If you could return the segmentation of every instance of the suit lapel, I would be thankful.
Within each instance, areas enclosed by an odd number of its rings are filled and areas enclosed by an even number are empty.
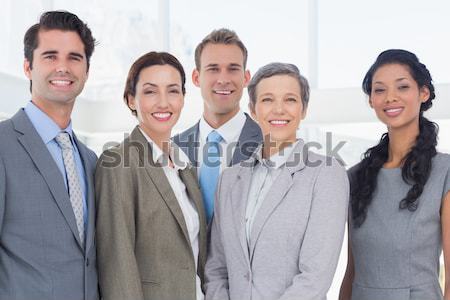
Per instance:
[[[174,142],[176,143],[179,148],[181,148],[188,157],[191,163],[194,167],[195,172],[196,171],[198,164],[199,138],[199,122],[184,132],[173,138]]]
[[[69,195],[65,185],[63,177],[54,160],[37,132],[23,110],[20,110],[12,119],[16,130],[23,134],[17,138],[31,158],[47,184],[54,199],[67,222],[81,249],[81,243],[76,223],[76,221],[70,201]]]
[[[205,211],[200,190],[198,184],[198,182],[196,178],[194,169],[189,166],[183,170],[180,170],[180,176],[182,180],[186,187],[188,194],[190,198],[193,202],[196,208],[199,218],[199,255],[198,272],[201,277],[204,273],[204,266],[206,262],[207,253],[206,220]]]
[[[162,167],[158,165],[153,161],[152,150],[150,145],[137,126],[130,135],[130,140],[133,142],[137,142],[141,145],[144,145],[144,155],[138,153],[141,165],[145,166],[145,169],[150,179],[154,184],[163,199],[174,217],[179,225],[186,240],[190,243],[190,241],[184,217],[181,209],[174,193],[166,176]]]
[[[86,182],[87,200],[86,198],[88,216],[87,217],[88,223],[87,221],[86,240],[86,244],[85,248],[87,253],[90,248],[93,244],[94,237],[95,217],[95,204],[94,187],[93,182],[94,182],[92,170],[94,166],[91,165],[89,159],[89,155],[85,146],[79,142],[74,133],[73,136],[79,152],[81,157],[84,168],[86,178]]]
[[[279,204],[281,203],[285,196],[293,185],[293,177],[295,173],[301,170],[305,167],[304,163],[305,159],[302,154],[302,151],[304,143],[301,139],[293,150],[281,172],[273,183],[255,217],[251,231],[250,246],[249,245],[250,261],[252,261],[256,244],[263,228],[266,222]]]
[[[231,164],[232,165],[236,164],[240,162],[248,159],[257,147],[262,141],[262,134],[259,126],[246,114],[246,120],[245,122],[238,140],[238,143],[234,152]]]
[[[245,215],[248,199],[248,194],[251,181],[252,173],[252,167],[240,167],[235,179],[235,181],[232,185],[233,189],[231,193],[232,213],[234,221],[233,223],[237,232],[240,244],[245,258],[249,266],[250,266],[249,254],[246,235],[246,230]]]

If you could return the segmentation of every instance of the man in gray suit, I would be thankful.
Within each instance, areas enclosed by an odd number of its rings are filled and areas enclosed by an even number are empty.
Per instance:
[[[24,72],[30,81],[31,101],[10,119],[0,122],[0,299],[18,300],[33,299],[98,300],[98,290],[94,236],[94,203],[93,174],[97,156],[78,140],[72,130],[71,114],[75,100],[83,88],[88,76],[89,61],[94,49],[95,41],[89,28],[75,15],[61,10],[43,13],[39,22],[28,29],[24,39]]]
[[[198,175],[208,221],[210,221],[213,213],[215,188],[220,171],[227,167],[248,159],[256,148],[262,141],[262,136],[260,128],[248,115],[241,111],[239,105],[242,94],[250,79],[250,72],[246,70],[247,56],[247,49],[234,31],[226,29],[215,30],[205,37],[195,50],[195,61],[196,67],[192,75],[193,83],[200,88],[204,105],[203,116],[194,126],[174,137],[174,141],[188,156],[194,166],[198,167]]]

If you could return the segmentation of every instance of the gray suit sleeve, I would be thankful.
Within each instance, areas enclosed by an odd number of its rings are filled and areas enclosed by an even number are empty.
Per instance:
[[[349,186],[347,174],[337,161],[333,160],[332,166],[323,166],[320,170],[313,189],[313,198],[308,222],[304,238],[299,255],[299,267],[300,273],[294,277],[292,285],[288,287],[280,299],[294,299],[309,300],[326,299],[326,295],[331,284],[337,265],[344,235],[347,214],[349,195]]]
[[[205,268],[205,275],[206,281],[205,288],[206,292],[205,299],[218,300],[229,299],[229,294],[228,273],[226,264],[226,260],[223,247],[220,228],[221,224],[221,212],[220,203],[225,200],[221,198],[221,193],[223,173],[219,180],[216,192],[216,196],[214,206],[214,214],[212,222],[210,246],[208,250],[208,256]]]
[[[95,184],[97,207],[96,233],[97,237],[97,252],[99,279],[100,290],[102,295],[102,299],[107,300],[118,299],[116,300],[129,299],[144,300],[139,271],[134,253],[135,235],[133,205],[133,196],[131,192],[133,188],[125,178],[122,167],[102,167],[102,158],[100,158],[95,175]]]
[[[0,156],[0,235],[2,231],[3,220],[5,211],[4,212],[5,207],[6,197],[6,174],[2,156],[1,158]]]

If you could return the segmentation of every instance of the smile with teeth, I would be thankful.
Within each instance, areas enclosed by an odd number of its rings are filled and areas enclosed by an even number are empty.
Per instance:
[[[53,85],[58,86],[67,86],[71,84],[73,82],[69,80],[52,80],[49,82]]]
[[[402,106],[397,108],[390,108],[384,109],[384,111],[388,116],[392,116],[393,117],[399,115],[403,110]]]
[[[272,125],[279,126],[281,126],[286,125],[289,121],[287,120],[272,120],[268,122]]]
[[[230,95],[232,92],[233,91],[227,90],[214,90],[214,93],[221,95]]]
[[[166,121],[171,118],[172,113],[168,112],[157,112],[159,113],[154,113],[151,115],[159,121]]]

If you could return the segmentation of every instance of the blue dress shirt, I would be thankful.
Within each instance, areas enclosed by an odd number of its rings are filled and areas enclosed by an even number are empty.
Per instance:
[[[83,206],[84,228],[87,228],[87,201],[86,203],[87,195],[87,186],[85,172],[80,154],[73,138],[73,133],[71,123],[64,129],[60,129],[58,125],[53,120],[30,101],[24,109],[25,112],[46,146],[59,169],[63,177],[67,189],[68,185],[67,178],[62,155],[62,151],[55,139],[59,132],[66,131],[70,136],[73,148],[75,161],[82,191],[83,199]]]

